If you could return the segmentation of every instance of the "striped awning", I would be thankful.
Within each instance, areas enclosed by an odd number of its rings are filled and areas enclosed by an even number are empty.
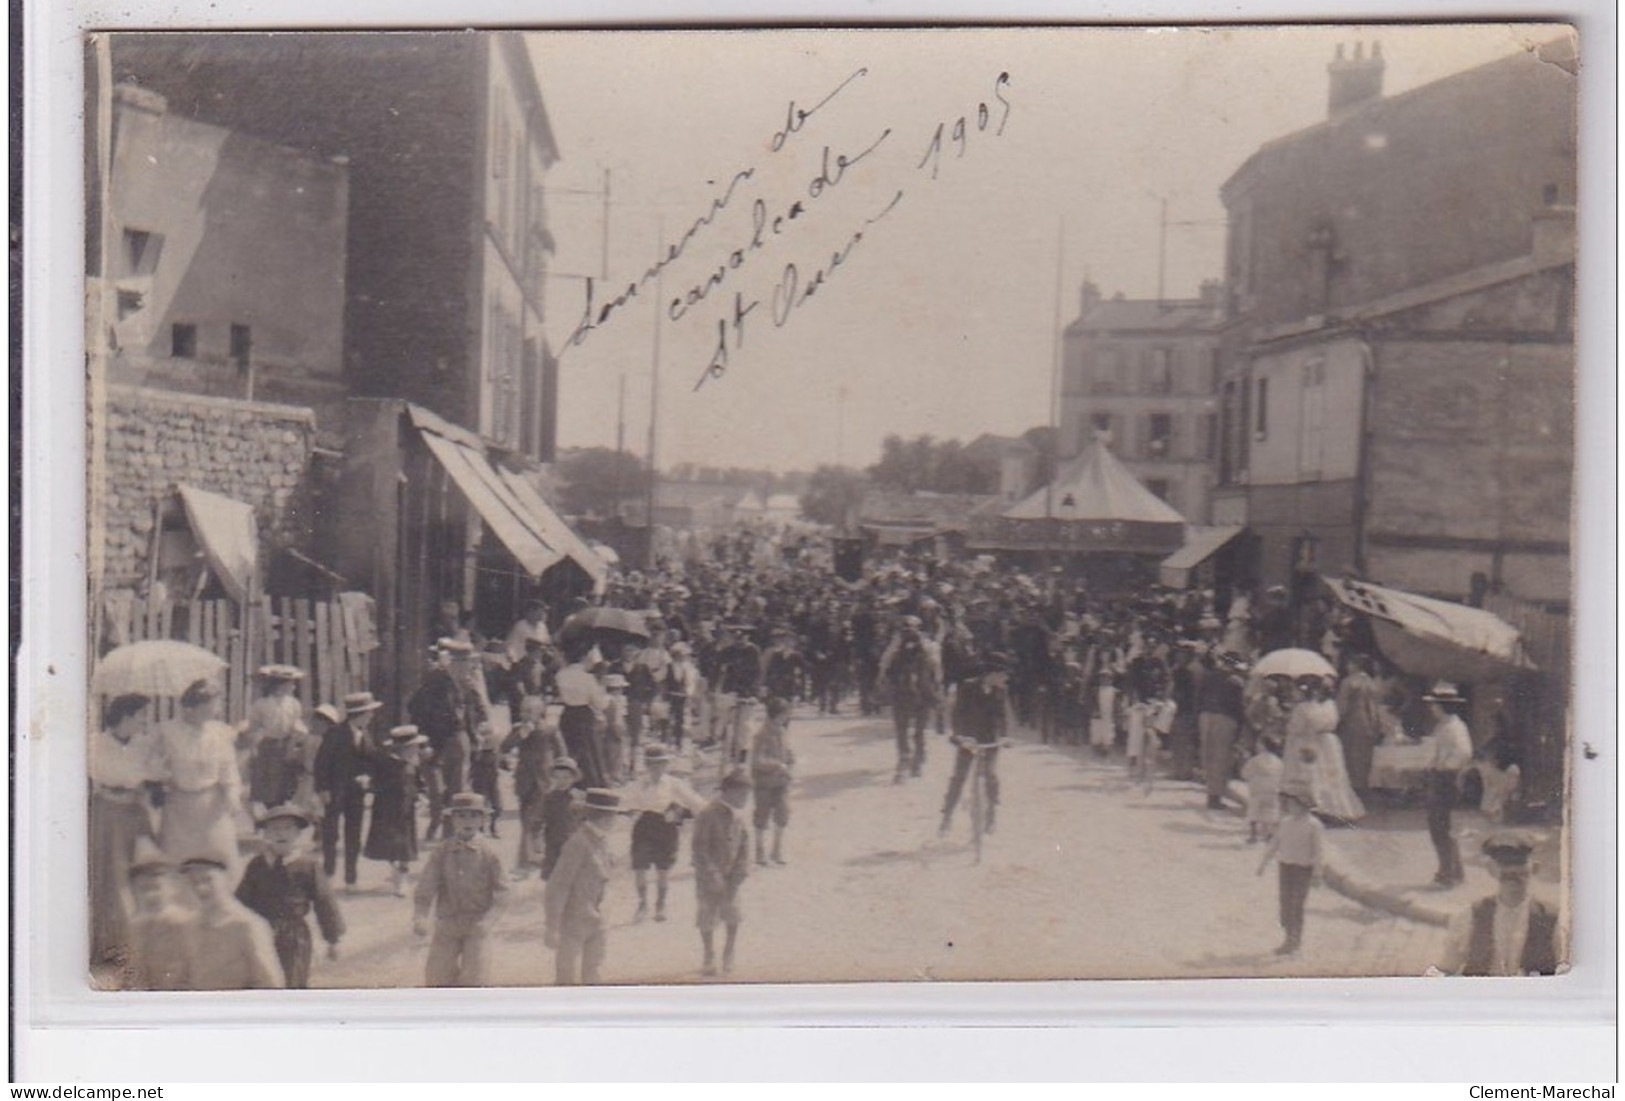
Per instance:
[[[607,572],[602,562],[523,477],[491,461],[480,438],[417,406],[409,406],[411,417],[426,446],[495,536],[533,579],[565,560],[573,562],[591,578],[595,586],[602,584]]]

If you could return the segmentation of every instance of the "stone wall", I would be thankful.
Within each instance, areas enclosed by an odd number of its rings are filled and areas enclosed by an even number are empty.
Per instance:
[[[110,385],[102,423],[106,436],[105,490],[99,502],[105,553],[102,583],[105,588],[139,587],[147,574],[155,520],[154,501],[162,501],[166,510],[180,510],[175,488],[182,483],[234,498],[255,507],[263,555],[278,547],[309,548],[312,523],[308,478],[315,423],[310,409]]]

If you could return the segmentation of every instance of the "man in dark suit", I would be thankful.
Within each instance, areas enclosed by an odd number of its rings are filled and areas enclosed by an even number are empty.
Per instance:
[[[365,796],[371,782],[371,769],[376,747],[369,731],[373,718],[382,705],[370,692],[356,692],[345,696],[346,721],[327,732],[316,758],[314,784],[325,811],[322,845],[325,874],[331,877],[335,872],[338,841],[342,830],[344,858],[344,881],[347,889],[353,889],[356,883],[365,809]]]
[[[437,644],[438,664],[424,679],[407,705],[412,720],[429,740],[429,758],[425,778],[430,801],[427,840],[435,837],[451,796],[469,789],[468,774],[474,739],[488,717],[473,680],[477,670],[472,645],[460,639],[442,638]]]

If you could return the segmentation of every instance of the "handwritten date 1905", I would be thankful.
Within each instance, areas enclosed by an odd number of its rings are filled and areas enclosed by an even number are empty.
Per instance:
[[[929,164],[932,180],[938,177],[945,141],[958,144],[956,159],[964,156],[973,126],[976,132],[986,132],[992,123],[995,110],[984,100],[977,104],[974,115],[962,115],[951,124],[944,122],[938,124],[929,145],[916,168],[923,169]],[[1001,71],[994,83],[993,97],[1002,107],[992,136],[1002,136],[1011,111],[1011,103],[1003,93],[1011,84],[1010,73]]]

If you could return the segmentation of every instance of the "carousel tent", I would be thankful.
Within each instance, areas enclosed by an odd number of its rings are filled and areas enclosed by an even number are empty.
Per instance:
[[[1176,510],[1148,490],[1109,450],[1104,440],[1096,438],[1080,456],[1061,467],[1053,481],[973,531],[970,545],[981,548],[1119,552],[1168,554],[1183,545],[1187,522]]]

